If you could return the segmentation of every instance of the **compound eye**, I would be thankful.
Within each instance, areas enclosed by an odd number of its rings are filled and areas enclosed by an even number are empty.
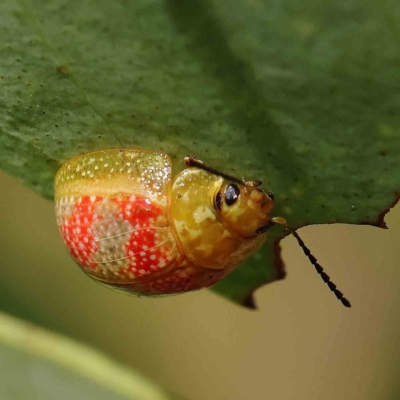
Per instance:
[[[225,192],[225,200],[227,205],[230,206],[234,204],[237,200],[240,194],[240,190],[238,186],[234,184],[229,184]]]
[[[268,195],[272,200],[275,200],[273,192],[269,192]]]

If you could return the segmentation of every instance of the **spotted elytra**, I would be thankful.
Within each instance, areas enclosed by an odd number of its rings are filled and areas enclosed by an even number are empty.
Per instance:
[[[181,293],[208,287],[216,283],[232,271],[238,264],[258,251],[265,241],[267,229],[276,224],[283,225],[294,235],[305,254],[332,291],[345,307],[350,307],[350,303],[336,287],[296,232],[289,227],[284,218],[269,216],[274,204],[274,195],[260,190],[261,181],[244,181],[220,172],[203,164],[200,160],[189,157],[185,158],[186,168],[173,179],[170,158],[164,153],[127,149],[111,149],[87,154],[71,159],[60,168],[55,179],[55,194],[57,222],[62,236],[72,256],[85,273],[102,284],[130,294],[156,296]]]

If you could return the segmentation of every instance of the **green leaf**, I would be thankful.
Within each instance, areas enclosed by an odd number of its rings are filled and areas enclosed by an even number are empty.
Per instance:
[[[277,205],[274,214],[286,217],[293,228],[320,223],[363,223],[384,227],[383,216],[398,199],[400,150],[400,54],[398,49],[400,5],[387,0],[355,0],[339,2],[333,0],[275,1],[190,0],[81,1],[75,0],[3,0],[0,5],[0,35],[3,39],[0,48],[0,167],[18,177],[47,199],[53,196],[52,179],[61,162],[84,152],[116,147],[129,147],[164,151],[172,156],[176,172],[183,167],[182,158],[188,154],[198,157],[214,167],[247,179],[261,179],[266,189],[274,191]],[[262,253],[240,267],[214,289],[236,301],[252,305],[251,291],[265,283],[283,277],[283,264],[279,256],[279,239],[285,236],[283,230],[275,229]]]
[[[0,399],[42,399],[94,399],[121,400],[125,399],[142,400],[169,400],[173,399],[147,379],[135,372],[114,362],[105,356],[93,350],[64,337],[44,330],[33,325],[0,313],[0,367],[2,372],[0,379]]]

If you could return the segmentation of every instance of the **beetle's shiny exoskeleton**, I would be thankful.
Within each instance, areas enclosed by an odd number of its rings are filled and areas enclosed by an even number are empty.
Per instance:
[[[268,228],[275,223],[287,225],[283,218],[270,218],[270,212],[274,205],[273,195],[260,190],[258,181],[245,182],[207,167],[200,161],[189,157],[185,159],[187,167],[173,179],[170,158],[164,153],[127,149],[114,149],[86,154],[75,158],[65,163],[55,177],[55,196],[57,221],[62,236],[71,254],[83,271],[92,278],[108,286],[131,294],[157,296],[180,293],[211,286],[228,274],[242,261],[256,252],[265,241]],[[319,265],[299,237],[293,232],[306,254],[318,270]]]

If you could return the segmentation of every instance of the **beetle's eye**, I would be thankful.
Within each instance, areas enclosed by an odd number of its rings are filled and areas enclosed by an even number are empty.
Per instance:
[[[273,192],[269,192],[268,195],[272,200],[274,200],[274,196]]]
[[[234,184],[229,184],[225,192],[225,200],[227,205],[230,206],[234,204],[237,200],[240,194],[240,190],[238,186]]]
[[[221,211],[223,203],[222,195],[220,191],[218,191],[215,198],[214,206],[217,211]]]

